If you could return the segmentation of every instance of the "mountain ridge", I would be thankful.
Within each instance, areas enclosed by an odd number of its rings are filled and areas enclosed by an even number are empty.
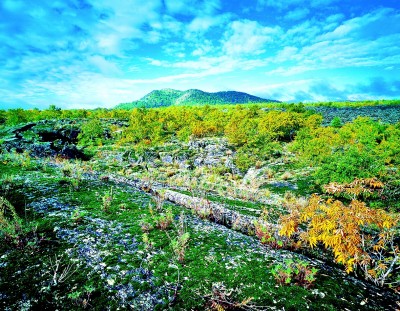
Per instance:
[[[191,89],[184,91],[166,88],[168,89],[154,90],[147,94],[139,100],[128,103],[122,103],[116,106],[115,109],[127,109],[127,110],[135,108],[151,108],[175,106],[209,105],[226,104],[245,104],[256,103],[277,102],[281,102],[273,99],[266,99],[245,93],[244,92],[232,91],[207,92],[197,89]]]

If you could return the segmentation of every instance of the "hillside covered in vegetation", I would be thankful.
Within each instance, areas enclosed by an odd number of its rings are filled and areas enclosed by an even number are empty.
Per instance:
[[[195,89],[193,89],[182,91],[171,89],[163,89],[161,90],[154,90],[139,100],[129,103],[118,104],[115,108],[118,109],[149,108],[175,106],[211,105],[226,104],[244,104],[255,103],[278,102],[277,100],[265,99],[242,92],[230,91],[226,91],[211,93]]]
[[[97,309],[186,310],[397,310],[400,300],[400,101],[376,101],[352,103],[229,105],[180,106],[126,109],[62,110],[54,106],[46,110],[0,110],[0,309],[36,309],[41,308],[65,310]],[[182,96],[171,91],[171,103]]]

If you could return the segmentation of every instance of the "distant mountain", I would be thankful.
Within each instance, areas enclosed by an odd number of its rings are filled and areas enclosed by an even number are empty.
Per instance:
[[[139,100],[129,103],[118,104],[115,108],[120,109],[149,108],[175,106],[205,105],[228,104],[243,104],[253,103],[280,102],[276,100],[265,99],[242,92],[228,91],[210,93],[195,89],[191,89],[186,91],[182,91],[171,89],[164,89],[160,90],[154,90]]]

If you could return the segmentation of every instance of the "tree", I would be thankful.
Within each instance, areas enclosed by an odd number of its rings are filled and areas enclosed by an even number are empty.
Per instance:
[[[330,124],[332,127],[337,128],[338,128],[342,127],[342,121],[340,117],[336,116],[335,116],[332,120]]]
[[[6,113],[4,110],[0,110],[0,125],[4,124],[7,120]]]
[[[61,108],[57,107],[55,107],[57,106],[53,104],[49,106],[48,110],[53,111],[61,111]]]
[[[83,124],[81,128],[81,132],[78,136],[79,143],[82,144],[101,144],[101,139],[103,138],[104,134],[104,130],[100,121],[101,120],[95,119],[93,119]]]
[[[28,119],[26,113],[23,109],[19,108],[15,109],[11,109],[7,111],[7,120],[6,124],[9,125],[15,125],[21,123],[27,122]]]

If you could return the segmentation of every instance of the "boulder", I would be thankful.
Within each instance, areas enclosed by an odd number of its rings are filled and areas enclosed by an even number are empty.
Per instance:
[[[15,134],[23,132],[29,130],[38,124],[36,123],[29,123],[22,126],[19,126],[13,129],[11,132]]]
[[[63,148],[60,153],[61,156],[68,159],[85,159],[85,154],[73,144],[66,144]]]

